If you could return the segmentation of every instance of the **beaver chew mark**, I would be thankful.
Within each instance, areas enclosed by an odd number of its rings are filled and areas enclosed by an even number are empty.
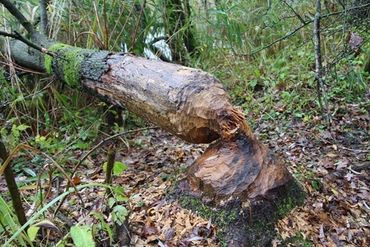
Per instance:
[[[286,169],[281,163],[277,162],[275,157],[267,152],[266,148],[255,139],[247,136],[242,132],[237,134],[232,138],[228,140],[220,140],[216,143],[210,146],[204,153],[189,169],[189,174],[188,179],[191,189],[202,193],[209,198],[220,199],[231,196],[237,196],[241,198],[252,198],[258,196],[262,196],[268,191],[283,184],[289,180],[289,174]]]
[[[201,127],[199,128],[195,128],[189,131],[188,136],[190,137],[188,138],[194,141],[192,142],[201,143],[208,143],[212,141],[216,140],[220,137],[218,133],[209,128],[205,127]]]

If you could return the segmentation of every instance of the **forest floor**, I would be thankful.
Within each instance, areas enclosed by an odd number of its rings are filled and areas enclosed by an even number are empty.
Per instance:
[[[289,169],[308,194],[305,204],[296,208],[284,218],[279,221],[276,228],[280,236],[273,241],[273,246],[289,245],[294,246],[370,246],[370,142],[369,129],[370,117],[356,105],[347,105],[337,110],[331,128],[324,128],[319,117],[305,124],[301,119],[277,120],[261,120],[256,123],[255,133],[271,149],[283,156]],[[136,246],[219,246],[216,235],[218,230],[212,221],[201,218],[197,214],[181,207],[177,201],[170,199],[167,195],[176,181],[185,177],[186,169],[202,152],[207,146],[189,144],[160,130],[150,130],[144,134],[136,134],[128,137],[130,148],[122,144],[118,149],[116,160],[121,161],[129,167],[122,175],[114,177],[113,184],[123,186],[129,199],[127,207],[130,211],[131,245]],[[61,208],[60,213],[54,218],[48,217],[58,229],[64,229],[79,222],[98,223],[91,213],[98,212],[106,215],[107,210],[105,190],[100,188],[85,188],[79,192],[84,201],[84,209],[76,195],[70,195]],[[83,164],[74,180],[76,184],[83,183],[104,183],[105,175],[101,165],[106,159],[106,152],[99,151],[97,155],[90,156]],[[53,187],[49,196],[53,198],[64,189],[67,181],[62,181],[59,187]],[[25,188],[21,191],[26,198],[28,194],[34,194],[34,188]],[[0,184],[1,193],[7,189],[2,178]],[[29,215],[34,211],[31,205],[26,205]],[[61,237],[57,230],[53,235],[57,239]],[[82,155],[77,152],[76,156]]]

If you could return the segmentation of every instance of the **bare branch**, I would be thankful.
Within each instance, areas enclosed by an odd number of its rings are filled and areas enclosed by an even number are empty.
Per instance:
[[[271,43],[267,45],[257,49],[253,51],[249,54],[243,55],[246,56],[250,56],[254,55],[259,52],[268,48],[269,48],[274,45],[292,36],[298,32],[300,30],[309,24],[313,22],[313,20],[309,20],[311,21],[308,21],[304,24],[303,24],[292,31],[291,31],[285,35],[279,38]]]
[[[316,3],[316,13],[314,19],[313,38],[314,42],[315,56],[315,70],[316,76],[315,74],[317,85],[317,93],[319,104],[321,109],[323,109],[322,100],[322,87],[323,83],[322,74],[322,69],[321,48],[320,28],[321,10],[321,0],[317,0]]]
[[[255,55],[256,54],[261,51],[271,47],[272,46],[292,36],[298,32],[300,30],[305,27],[309,24],[313,23],[315,19],[314,18],[312,19],[306,20],[303,24],[292,31],[289,32],[285,35],[281,37],[267,45],[257,49],[248,54],[242,54],[238,56],[246,56],[246,57]],[[352,7],[353,8],[348,8],[342,11],[334,12],[323,15],[321,15],[320,19],[327,18],[329,17],[343,14],[349,11],[355,10],[357,9],[368,8],[370,7],[370,3],[368,3],[363,5]]]
[[[14,16],[27,31],[28,33],[32,34],[36,32],[33,26],[15,6],[16,5],[12,4],[9,0],[0,0],[0,3],[3,4],[6,9]]]
[[[307,23],[306,22],[300,14],[288,3],[284,0],[283,1],[292,11],[295,15],[301,22],[303,24]]]
[[[321,52],[320,21],[321,21],[321,0],[316,0],[316,13],[314,18],[313,29],[313,35],[315,54],[315,71],[316,75],[315,76],[317,88],[317,95],[319,104],[325,120],[326,119],[330,124],[330,119],[328,113],[327,101],[325,99],[323,103],[324,94],[326,90],[324,89],[325,85],[325,83],[323,77],[322,55]]]
[[[54,56],[54,54],[46,49],[46,48],[40,46],[23,37],[23,36],[16,31],[12,32],[14,33],[9,33],[2,31],[0,31],[0,36],[4,36],[16,39],[24,43],[30,47],[35,49],[43,53],[47,54],[51,56]]]

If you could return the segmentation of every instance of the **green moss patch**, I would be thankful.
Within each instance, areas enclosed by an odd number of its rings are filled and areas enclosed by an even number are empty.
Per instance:
[[[238,210],[237,208],[228,210],[227,208],[223,209],[213,209],[210,207],[206,205],[199,199],[189,196],[182,196],[179,200],[180,204],[182,207],[190,209],[198,214],[202,217],[204,218],[211,219],[213,223],[214,223],[220,227],[223,228],[231,224],[237,220],[238,216]]]
[[[45,62],[44,62],[47,73],[51,74],[54,73],[58,76],[57,77],[72,87],[78,86],[81,78],[81,67],[82,63],[88,54],[93,52],[90,50],[75,47],[60,43],[57,43],[49,47],[49,51],[53,52],[55,54],[54,58],[48,55],[45,56]]]
[[[294,236],[285,240],[281,243],[281,246],[288,246],[305,247],[312,247],[315,245],[312,242],[304,238],[302,234],[298,234]]]

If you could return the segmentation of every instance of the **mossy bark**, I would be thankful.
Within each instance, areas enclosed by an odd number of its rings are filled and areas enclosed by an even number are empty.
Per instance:
[[[55,54],[54,58],[48,55],[45,56],[45,62],[44,66],[48,74],[54,73],[59,79],[63,81],[71,87],[79,87],[83,78],[87,78],[91,77],[94,79],[99,80],[102,75],[108,68],[106,61],[109,52],[105,51],[99,51],[87,49],[84,49],[67,45],[62,43],[55,43],[47,49]]]

